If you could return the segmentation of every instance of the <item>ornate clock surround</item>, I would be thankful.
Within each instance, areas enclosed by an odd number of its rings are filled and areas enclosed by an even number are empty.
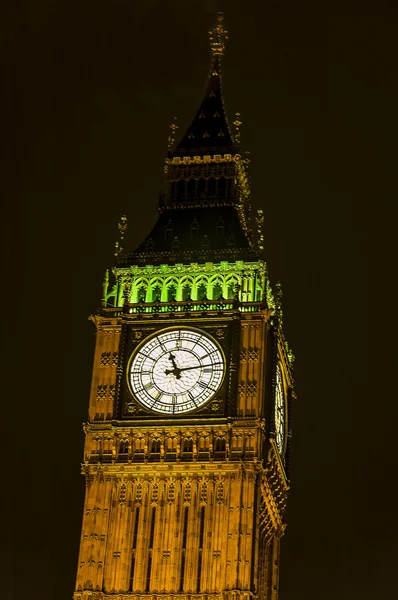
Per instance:
[[[191,316],[188,322],[184,319],[179,320],[158,320],[154,322],[131,319],[128,315],[124,315],[122,326],[113,418],[125,420],[152,420],[163,421],[193,419],[197,417],[221,417],[230,416],[236,413],[236,389],[237,369],[239,354],[239,339],[240,331],[239,320],[234,313],[210,321],[206,316]],[[214,397],[202,407],[192,412],[172,415],[156,413],[145,408],[134,396],[128,383],[126,374],[131,356],[146,339],[166,329],[183,327],[199,330],[213,338],[221,348],[225,357],[225,374],[223,382]]]

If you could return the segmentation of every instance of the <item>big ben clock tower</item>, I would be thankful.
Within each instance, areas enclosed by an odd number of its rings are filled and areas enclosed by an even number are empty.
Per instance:
[[[280,538],[285,530],[284,511],[288,489],[289,417],[293,388],[291,357],[282,333],[281,293],[278,285],[272,291],[262,254],[261,213],[258,217],[259,233],[253,237],[249,227],[249,190],[246,161],[240,152],[238,130],[232,135],[224,109],[220,67],[226,37],[221,14],[210,34],[212,61],[206,92],[195,118],[178,145],[171,139],[165,169],[166,187],[159,203],[159,219],[143,243],[132,252],[125,251],[126,219],[120,222],[121,239],[111,276],[105,275],[102,307],[93,317],[97,332],[83,466],[86,490],[75,600],[186,600],[190,598],[214,600],[278,600]]]

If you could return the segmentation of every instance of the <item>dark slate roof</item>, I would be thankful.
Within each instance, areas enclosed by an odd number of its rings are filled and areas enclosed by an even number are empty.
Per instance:
[[[203,208],[187,209],[170,209],[161,213],[151,232],[136,250],[131,253],[123,253],[118,256],[116,262],[117,266],[125,266],[133,264],[168,264],[196,262],[217,262],[221,261],[250,260],[258,258],[257,249],[250,245],[249,239],[243,230],[236,208],[232,206],[208,206]]]
[[[213,61],[205,94],[199,109],[189,128],[174,150],[171,149],[170,156],[176,156],[193,154],[214,153],[235,153],[237,149],[233,141],[229,127],[224,106],[223,97],[220,67],[220,56],[215,56]]]

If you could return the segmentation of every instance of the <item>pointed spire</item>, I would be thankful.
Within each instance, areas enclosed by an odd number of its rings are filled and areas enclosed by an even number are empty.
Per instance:
[[[225,41],[228,40],[228,31],[224,29],[223,24],[224,17],[222,12],[219,12],[217,16],[217,23],[215,27],[209,31],[209,38],[211,51],[214,57],[219,56],[223,56],[225,51]]]
[[[204,97],[195,117],[187,131],[175,149],[171,151],[171,155],[204,154],[214,153],[218,154],[229,153],[233,154],[235,150],[234,141],[228,123],[224,106],[221,75],[221,59],[225,51],[225,43],[228,38],[227,33],[223,26],[223,13],[218,13],[216,25],[209,32],[210,49],[212,54],[212,59],[208,82]]]

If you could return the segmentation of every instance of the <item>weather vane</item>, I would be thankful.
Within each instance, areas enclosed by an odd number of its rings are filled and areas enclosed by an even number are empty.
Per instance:
[[[168,149],[169,151],[174,144],[175,142],[175,138],[176,130],[180,127],[176,124],[177,118],[178,117],[174,117],[173,121],[169,127],[170,131],[170,135],[168,137]]]
[[[225,41],[228,40],[228,31],[224,28],[222,23],[224,19],[222,11],[217,14],[217,23],[215,27],[209,31],[209,35],[210,45],[213,56],[223,56],[225,49]]]

